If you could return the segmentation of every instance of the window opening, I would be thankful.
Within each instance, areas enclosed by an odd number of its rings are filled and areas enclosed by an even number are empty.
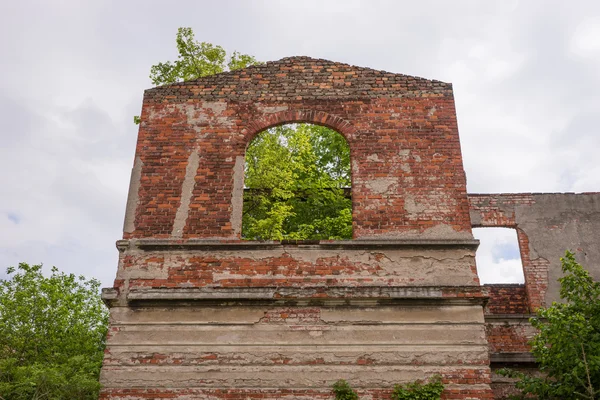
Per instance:
[[[476,253],[476,261],[478,273],[481,284],[500,284],[517,283],[522,284],[525,282],[519,244],[516,230],[512,228],[490,227],[474,228],[473,233],[474,237],[480,240],[480,245]]]
[[[270,128],[258,134],[249,145],[246,152],[244,202],[242,228],[242,238],[249,240],[333,240],[352,239],[351,180],[350,157],[349,147],[344,137],[336,131],[323,126],[301,123],[296,123]]]

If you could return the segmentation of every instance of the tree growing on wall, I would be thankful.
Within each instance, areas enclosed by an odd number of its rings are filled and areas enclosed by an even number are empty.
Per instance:
[[[177,60],[173,61],[160,62],[152,66],[150,72],[150,78],[153,84],[157,86],[196,79],[230,70],[230,71],[247,67],[259,63],[253,56],[239,53],[235,51],[228,57],[226,51],[220,46],[205,42],[198,42],[191,27],[179,27],[176,37],[176,43],[178,54]],[[142,121],[139,116],[134,116],[134,123],[138,124]]]
[[[325,127],[307,124],[295,124],[272,128],[258,135],[250,144],[247,150],[245,173],[245,187],[242,237],[247,239],[260,240],[348,239],[352,237],[351,199],[346,195],[350,185],[350,151],[345,139],[337,132]],[[179,28],[176,37],[178,56],[176,61],[161,62],[151,67],[150,78],[155,86],[190,80],[226,71],[243,68],[259,63],[254,57],[236,52],[229,57],[222,47],[208,43],[196,41],[191,28]],[[141,118],[137,115],[133,121],[139,124]]]
[[[33,399],[97,399],[100,387],[98,380],[103,357],[108,321],[108,314],[99,296],[99,281],[60,272],[54,267],[49,277],[42,275],[42,266],[22,263],[16,268],[7,268],[8,279],[0,282],[0,399],[28,400]]]
[[[501,373],[518,379],[517,386],[525,396],[534,395],[541,399],[600,399],[600,282],[595,282],[584,268],[576,262],[574,254],[568,251],[561,260],[564,277],[559,279],[561,287],[560,295],[564,302],[554,302],[550,307],[539,310],[536,317],[531,320],[532,325],[540,331],[531,342],[533,354],[543,375],[538,377],[532,377],[513,370],[502,370]]]

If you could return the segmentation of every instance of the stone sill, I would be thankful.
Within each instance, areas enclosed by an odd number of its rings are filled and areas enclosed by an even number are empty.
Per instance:
[[[116,245],[120,252],[128,249],[157,250],[205,250],[210,251],[251,250],[271,250],[284,248],[294,248],[312,250],[364,250],[388,248],[454,248],[458,247],[476,250],[479,245],[479,240],[473,239],[381,239],[373,240],[365,239],[332,241],[292,241],[288,240],[280,241],[255,241],[233,240],[197,239],[125,239],[116,241]]]

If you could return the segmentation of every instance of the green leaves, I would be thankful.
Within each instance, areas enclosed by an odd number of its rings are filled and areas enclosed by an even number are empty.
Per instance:
[[[157,86],[196,79],[202,77],[211,75],[230,70],[240,69],[257,63],[256,59],[251,56],[238,53],[234,51],[229,60],[227,60],[226,51],[220,46],[205,42],[196,42],[193,30],[188,27],[183,27],[178,29],[176,37],[176,42],[178,53],[178,57],[176,61],[159,62],[151,67],[150,78],[153,84]]]
[[[17,268],[11,267],[6,270],[11,279],[0,282],[0,396],[13,399],[28,399],[97,398],[99,389],[98,378],[102,360],[109,315],[99,297],[99,281],[62,273],[53,267],[50,277],[42,275],[42,266],[22,263]]]
[[[195,40],[195,36],[192,28],[186,27],[179,27],[176,37],[176,45],[178,52],[178,57],[176,61],[159,62],[158,64],[152,66],[150,72],[150,78],[153,84],[157,86],[196,79],[202,77],[220,73],[228,70],[232,71],[260,63],[253,56],[247,55],[234,51],[228,61],[226,51],[220,46],[205,42],[199,42]],[[133,116],[134,124],[139,125],[141,122],[141,116]]]
[[[392,400],[439,400],[444,389],[442,382],[441,376],[437,375],[432,376],[427,384],[420,381],[411,382],[404,385],[396,385],[392,393]]]
[[[350,185],[350,165],[349,148],[344,138],[338,133],[325,127],[307,124],[294,124],[272,128],[258,135],[250,144],[246,153],[244,210],[242,237],[253,240],[275,240],[290,239],[294,240],[347,239],[352,238],[352,224],[351,201],[345,194]]]
[[[99,368],[96,362],[87,359],[83,356],[75,356],[62,363],[40,363],[36,362],[28,365],[20,365],[15,358],[4,359],[0,360],[0,396],[9,399],[19,400],[40,399],[97,399],[100,388],[98,377]]]
[[[347,381],[343,380],[339,380],[333,384],[333,389],[336,400],[358,400],[359,398],[357,394],[350,386]]]
[[[251,65],[255,65],[259,63],[253,56],[242,54],[236,51],[234,51],[231,56],[228,62],[227,66],[230,71],[233,71],[239,69],[245,68]]]
[[[561,260],[564,277],[559,279],[561,286],[560,294],[564,302],[555,302],[548,308],[538,310],[537,317],[531,319],[532,325],[540,331],[531,342],[532,352],[545,377],[531,377],[514,371],[504,370],[502,374],[520,379],[516,386],[526,394],[533,394],[546,399],[560,399],[569,398],[596,399],[600,397],[600,283],[594,281],[586,270],[576,262],[574,254],[568,251]]]
[[[439,400],[444,389],[444,386],[440,375],[433,375],[426,384],[421,381],[410,382],[404,385],[395,385],[391,397],[392,400]],[[350,386],[346,380],[338,380],[333,386],[334,395],[336,400],[358,400],[359,398],[357,394]]]

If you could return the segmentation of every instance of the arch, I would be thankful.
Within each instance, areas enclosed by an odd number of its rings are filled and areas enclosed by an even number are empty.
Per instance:
[[[308,110],[288,110],[263,115],[262,117],[252,121],[247,126],[242,132],[246,140],[245,147],[261,132],[272,127],[286,124],[299,123],[309,123],[324,126],[333,129],[342,135],[346,140],[350,148],[350,152],[352,157],[353,149],[351,144],[356,132],[356,130],[351,123],[338,116],[333,115],[322,111]]]
[[[300,229],[294,229],[287,231],[287,234],[296,235],[292,240],[331,240],[335,238],[343,240],[352,238],[354,229],[354,205],[351,196],[348,199],[348,193],[352,191],[352,186],[354,175],[352,170],[351,153],[352,147],[348,139],[348,135],[353,135],[355,131],[352,126],[341,118],[329,115],[325,113],[301,112],[280,112],[252,124],[252,130],[244,132],[248,143],[245,143],[244,161],[245,163],[248,156],[248,150],[253,142],[258,139],[261,135],[271,135],[274,133],[271,128],[298,124],[305,125],[319,126],[323,128],[325,132],[330,132],[335,134],[343,144],[346,161],[338,165],[347,165],[348,170],[344,167],[341,171],[349,171],[336,175],[338,179],[342,178],[344,182],[342,186],[332,186],[330,189],[337,187],[343,190],[342,197],[345,197],[344,202],[349,201],[350,205],[342,206],[339,211],[332,214],[326,213],[320,217],[324,221],[330,221],[330,216],[337,218],[341,218],[342,225],[333,224],[338,228],[330,228],[332,225],[325,224],[318,228],[317,218],[312,219],[308,218],[308,222],[303,222],[296,226],[297,228],[314,225],[316,230],[312,233],[317,235],[322,234],[326,236],[321,238],[309,237],[297,237],[302,231],[304,236],[307,232]],[[239,184],[240,189],[245,187],[246,175],[246,168],[238,172],[241,178],[243,172],[243,183]],[[330,204],[329,208],[334,204],[341,204],[331,200],[321,203],[318,200],[316,204]],[[250,194],[250,191],[243,195],[242,209],[246,211],[246,194]],[[242,220],[246,221],[245,216],[253,214],[241,210]],[[297,211],[303,210],[301,205],[297,210],[298,204],[295,203],[293,217]],[[338,230],[339,226],[349,226],[353,229],[348,233],[347,228],[342,228]],[[287,204],[286,206],[294,204],[294,199],[302,198],[295,195],[292,198],[292,203]],[[312,196],[303,198],[302,202],[311,201]],[[246,225],[247,222],[242,222],[242,227],[254,226],[254,224]],[[300,212],[296,215],[310,215],[305,212]],[[251,206],[249,210],[256,210],[257,206]],[[351,221],[347,220],[349,210]],[[253,188],[260,187],[260,182],[258,186],[252,185]],[[271,237],[267,240],[279,239]],[[332,194],[325,196],[325,198],[329,198]],[[296,131],[296,126],[291,128]],[[240,203],[236,209],[240,209]],[[302,216],[298,219],[302,222]],[[281,166],[282,171],[286,168]],[[316,194],[314,198],[319,198]],[[294,226],[294,222],[291,222],[292,226]],[[350,225],[346,224],[350,221]],[[309,225],[302,225],[305,223]]]

